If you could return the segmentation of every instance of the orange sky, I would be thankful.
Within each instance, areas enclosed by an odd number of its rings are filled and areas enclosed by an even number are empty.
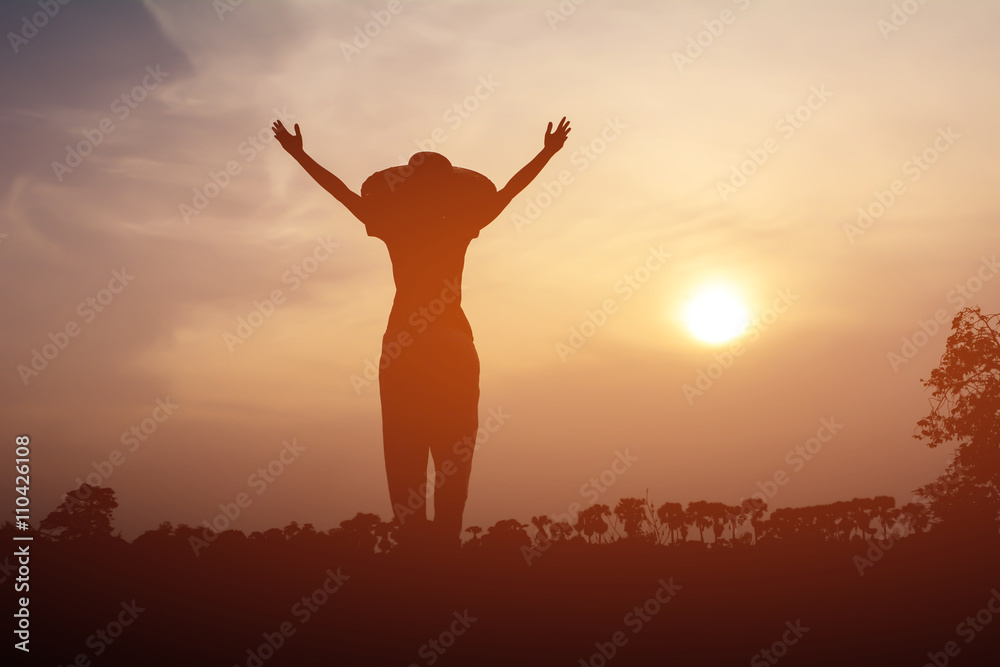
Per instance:
[[[769,501],[773,508],[888,493],[902,500],[943,470],[949,451],[928,449],[910,437],[928,399],[920,384],[944,351],[947,325],[924,337],[918,322],[950,318],[964,303],[1000,311],[996,242],[1000,7],[991,2],[927,3],[908,16],[888,2],[586,2],[564,17],[557,2],[399,2],[284,2],[246,1],[226,12],[209,2],[70,3],[32,32],[36,2],[3,3],[0,199],[2,418],[5,439],[27,432],[33,439],[33,519],[41,519],[76,482],[102,466],[121,503],[116,522],[128,538],[165,520],[198,524],[245,490],[254,499],[232,526],[248,531],[300,521],[325,529],[362,510],[390,517],[382,460],[377,383],[354,382],[377,357],[394,289],[386,249],[267,137],[274,118],[301,125],[306,151],[356,190],[371,173],[430,148],[502,185],[541,148],[545,124],[566,114],[574,126],[565,148],[468,250],[464,302],[482,362],[481,420],[501,413],[503,424],[483,437],[474,465],[466,524],[565,512],[573,504],[649,493],[651,501],[738,500],[782,470],[788,477]],[[737,292],[760,323],[748,330],[738,357],[695,340],[680,318],[685,303],[700,286],[722,282]],[[286,439],[302,448],[265,484],[255,472],[278,458]],[[825,440],[808,461],[793,452],[818,434]],[[893,365],[889,356],[917,335],[911,358]],[[625,451],[636,460],[618,472],[600,477]],[[35,349],[52,357],[38,374],[29,372]],[[240,317],[261,323],[236,344]]]

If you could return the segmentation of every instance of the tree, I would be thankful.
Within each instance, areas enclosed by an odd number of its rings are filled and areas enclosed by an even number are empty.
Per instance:
[[[945,530],[956,531],[970,535],[982,533],[994,533],[996,526],[999,505],[996,488],[991,484],[980,483],[970,472],[967,467],[953,461],[946,472],[935,481],[915,491],[917,496],[926,500],[935,524],[940,524]]]
[[[290,540],[295,538],[302,530],[301,526],[295,521],[292,521],[284,527],[282,531],[284,536],[286,540]]]
[[[730,521],[730,507],[723,503],[719,502],[707,502],[705,508],[709,520],[713,531],[713,542],[719,542],[722,538],[725,527]]]
[[[600,510],[596,510],[592,516],[592,526],[598,538],[599,543],[604,542],[604,537],[611,527],[605,519],[613,515],[607,505],[599,505]]]
[[[497,551],[515,551],[519,553],[522,547],[531,546],[531,541],[525,529],[527,525],[521,523],[515,519],[507,519],[499,521],[488,529],[482,540],[482,548]]]
[[[278,528],[269,528],[262,533],[262,540],[265,544],[269,544],[275,547],[280,547],[284,545],[286,541],[283,531]]]
[[[795,520],[796,508],[783,507],[775,510],[771,515],[767,523],[767,532],[771,535],[772,539],[779,540],[784,540],[793,537],[796,530],[796,522]]]
[[[392,534],[395,529],[395,525],[391,522],[380,521],[373,529],[373,533],[377,539],[377,549],[378,553],[388,553],[393,548],[394,544],[392,540]],[[303,527],[303,533],[306,533],[306,526],[312,527],[310,523]]]
[[[379,540],[375,533],[376,527],[383,522],[377,514],[358,512],[353,518],[341,521],[338,528],[330,532],[333,537],[350,549],[359,553],[373,553]]]
[[[551,522],[550,518],[546,515],[540,515],[538,516],[532,516],[531,521],[532,525],[534,525],[538,532],[536,536],[536,542],[546,542],[550,539],[546,528]]]
[[[664,524],[667,528],[671,541],[676,542],[683,533],[687,525],[686,515],[681,504],[674,502],[666,502],[657,509],[657,516],[662,524]]]
[[[945,352],[938,367],[932,370],[930,378],[921,382],[932,391],[930,414],[918,422],[919,432],[914,438],[925,441],[932,448],[946,442],[957,441],[956,460],[994,482],[1000,481],[1000,368],[1000,314],[983,315],[978,307],[962,309],[953,320],[953,333],[949,336]]]
[[[773,537],[774,533],[773,528],[773,520],[769,517],[759,521],[756,527],[756,539]]]
[[[550,531],[553,541],[559,541],[568,540],[572,534],[573,530],[573,526],[568,521],[562,520],[553,523]]]
[[[829,528],[835,540],[849,539],[853,528],[853,524],[851,516],[851,503],[847,501],[837,501],[828,505],[830,514],[829,521]]]
[[[114,509],[118,507],[114,491],[110,488],[89,485],[84,483],[75,490],[64,495],[64,502],[43,519],[39,528],[53,539],[62,540],[87,539],[99,539],[112,537],[111,521]]]
[[[704,530],[712,526],[712,519],[710,514],[711,506],[707,501],[693,501],[687,505],[686,518],[687,524],[694,526],[698,529],[701,542],[705,543],[704,534]]]
[[[155,554],[161,557],[169,552],[174,545],[183,544],[187,541],[182,542],[176,539],[177,533],[175,528],[171,522],[166,521],[160,523],[156,529],[148,530],[135,538],[132,543],[132,547],[138,550],[145,550],[151,554]]]
[[[465,531],[471,534],[471,538],[465,545],[466,548],[477,548],[481,545],[480,536],[483,532],[483,530],[479,525],[469,526]]]
[[[736,532],[738,524],[743,522],[742,511],[740,506],[726,506],[726,520],[728,521],[731,533],[731,540],[736,541]]]
[[[872,498],[855,498],[850,501],[849,506],[847,510],[852,528],[852,532],[856,529],[860,533],[863,540],[867,540],[872,521],[874,517],[875,505]]]
[[[913,436],[933,448],[948,442],[957,443],[954,456],[937,485],[928,485],[917,493],[930,501],[931,508],[937,517],[960,523],[972,521],[995,524],[1000,506],[1000,313],[983,315],[978,307],[962,309],[953,319],[952,330],[940,363],[922,383],[932,390],[930,414],[917,422],[919,432]],[[935,494],[933,487],[944,485],[948,491]]]
[[[894,523],[898,515],[898,510],[895,509],[895,498],[890,496],[877,496],[872,499],[874,506],[872,513],[881,526],[883,539],[887,538],[890,525]]]
[[[614,513],[617,518],[624,524],[624,530],[627,538],[634,540],[640,539],[644,536],[643,524],[646,520],[646,502],[640,498],[621,498],[616,506]]]
[[[757,498],[749,498],[743,500],[740,506],[740,510],[744,521],[749,521],[753,532],[753,544],[757,543],[759,529],[764,517],[767,513],[768,509],[767,503]]]
[[[930,526],[928,508],[926,504],[919,502],[910,502],[900,507],[897,519],[904,527],[907,534],[924,532]]]
[[[611,511],[608,505],[602,504],[596,504],[588,507],[580,512],[574,528],[590,542],[592,536],[596,534],[601,541],[608,529],[608,525],[604,518],[611,516]]]

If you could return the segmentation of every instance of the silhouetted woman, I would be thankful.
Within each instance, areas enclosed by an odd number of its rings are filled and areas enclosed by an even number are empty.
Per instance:
[[[453,549],[459,546],[475,440],[478,428],[479,362],[470,325],[461,307],[461,283],[466,249],[470,243],[538,174],[551,157],[563,146],[571,127],[564,116],[554,131],[548,123],[542,150],[499,191],[484,175],[454,167],[443,155],[426,152],[414,154],[407,165],[384,170],[367,179],[359,196],[305,153],[298,124],[291,135],[278,120],[272,128],[278,141],[318,183],[365,225],[368,234],[385,241],[391,260],[396,293],[383,340],[379,377],[385,462],[390,498],[403,542],[428,535],[436,543]],[[426,517],[427,455],[434,457],[434,524]]]

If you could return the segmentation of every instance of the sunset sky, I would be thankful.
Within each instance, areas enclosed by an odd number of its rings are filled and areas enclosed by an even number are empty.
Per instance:
[[[31,435],[33,522],[53,510],[64,493],[103,466],[120,502],[115,524],[128,539],[161,522],[200,524],[244,491],[254,500],[231,527],[247,531],[307,522],[326,530],[361,510],[391,517],[383,465],[378,386],[361,382],[377,359],[394,291],[387,249],[269,138],[272,121],[300,124],[306,151],[357,191],[366,177],[427,148],[502,185],[541,149],[546,123],[567,116],[574,127],[564,149],[467,251],[463,300],[481,360],[481,422],[499,413],[504,424],[485,436],[474,461],[466,525],[565,512],[572,504],[648,494],[652,502],[710,500],[735,504],[782,470],[789,478],[768,501],[772,509],[888,493],[907,503],[914,489],[942,473],[951,448],[931,450],[911,437],[930,395],[919,383],[941,359],[951,318],[963,304],[1000,312],[998,245],[1000,149],[1000,5],[994,2],[724,1],[373,2],[152,1],[72,2],[31,26],[39,2],[1,4],[0,195],[0,389],[3,438]],[[683,315],[692,297],[719,285],[756,318],[742,334],[738,356],[695,337]],[[626,452],[636,460],[605,489],[583,488]],[[269,483],[256,476],[293,440],[302,448]],[[809,461],[786,455],[819,434],[826,440]]]

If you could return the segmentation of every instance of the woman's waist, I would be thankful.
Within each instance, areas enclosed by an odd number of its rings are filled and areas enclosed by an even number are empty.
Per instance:
[[[442,310],[428,308],[415,310],[403,308],[399,309],[394,307],[390,313],[385,334],[383,340],[396,339],[401,335],[420,336],[430,332],[444,334],[453,332],[467,337],[471,340],[473,335],[471,326],[464,312],[459,305]]]
[[[465,315],[461,306],[461,289],[460,282],[445,281],[431,289],[410,287],[402,289],[397,287],[389,317],[390,322],[403,326],[423,327],[441,321],[465,320]]]
[[[414,310],[421,308],[441,308],[461,303],[462,293],[462,282],[461,273],[446,278],[430,277],[424,271],[413,275],[395,270],[393,275],[396,288],[393,304],[394,308],[399,307],[405,307]]]
[[[394,337],[401,333],[407,333],[411,335],[418,336],[430,331],[441,332],[454,331],[472,337],[471,325],[460,307],[439,313],[414,311],[407,313],[390,313],[385,334],[386,337]]]

